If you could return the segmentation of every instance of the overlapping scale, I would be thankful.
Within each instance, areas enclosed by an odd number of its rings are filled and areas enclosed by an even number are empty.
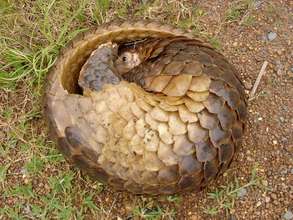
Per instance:
[[[174,37],[170,28],[142,22],[131,24],[138,28],[143,28],[143,31],[130,30],[127,23],[109,27],[112,31],[119,28],[120,32],[107,34],[107,27],[99,33],[103,33],[103,40],[111,39],[115,42],[122,42],[126,35],[132,39],[140,38],[141,42],[135,44],[137,49],[144,57],[142,63],[128,72],[120,83],[104,85],[100,91],[92,92],[84,87],[84,96],[69,94],[57,88],[62,94],[58,99],[53,97],[58,93],[50,91],[50,108],[56,109],[51,115],[53,127],[56,131],[62,153],[72,161],[85,170],[92,176],[109,184],[119,190],[125,189],[134,193],[161,194],[167,194],[189,190],[199,190],[229,166],[242,138],[245,120],[247,116],[246,107],[246,101],[241,83],[235,74],[235,70],[220,53],[214,51],[206,44],[197,39],[191,39],[181,35]],[[111,71],[107,66],[101,66],[100,70]],[[88,46],[84,50],[84,54],[90,55]],[[103,64],[107,65],[107,57],[103,57]],[[147,35],[152,35],[156,38],[147,39]],[[56,89],[57,85],[54,81],[52,88]],[[146,33],[146,27],[153,29]],[[69,64],[71,54],[67,54]],[[88,45],[97,45],[90,41]],[[51,80],[60,80],[57,76]],[[71,68],[63,67],[67,71]],[[120,27],[127,28],[122,31]],[[82,54],[82,49],[77,53]],[[69,81],[63,84],[68,85]]]

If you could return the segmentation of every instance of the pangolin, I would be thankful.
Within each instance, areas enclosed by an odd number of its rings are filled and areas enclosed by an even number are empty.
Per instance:
[[[52,132],[57,139],[58,147],[68,161],[76,165],[93,177],[117,190],[125,190],[137,194],[171,194],[191,190],[200,190],[221,173],[226,170],[239,146],[244,129],[246,116],[246,100],[242,85],[236,70],[225,58],[222,54],[216,51],[207,43],[179,29],[149,21],[125,22],[107,24],[93,31],[84,33],[73,41],[61,54],[57,62],[49,75],[49,83],[46,93],[46,113]]]

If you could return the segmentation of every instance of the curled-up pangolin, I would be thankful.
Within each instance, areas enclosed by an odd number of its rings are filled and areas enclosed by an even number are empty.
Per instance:
[[[169,194],[190,190],[200,190],[219,174],[226,170],[239,146],[244,127],[246,115],[246,101],[242,86],[235,69],[220,53],[212,49],[210,45],[176,28],[148,21],[150,22],[127,22],[107,24],[95,30],[85,33],[73,40],[61,54],[49,76],[49,83],[46,94],[46,112],[52,132],[56,138],[60,150],[68,161],[77,165],[91,176],[120,190],[126,190],[138,194]]]

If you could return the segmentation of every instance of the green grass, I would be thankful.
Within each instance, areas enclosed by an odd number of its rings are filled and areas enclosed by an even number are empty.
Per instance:
[[[50,176],[48,179],[48,187],[50,191],[44,195],[39,195],[32,186],[32,183],[20,184],[8,188],[3,194],[4,198],[25,201],[26,207],[29,207],[30,212],[29,215],[34,218],[41,219],[46,219],[54,217],[58,219],[64,219],[81,218],[85,213],[100,212],[100,211],[93,201],[93,192],[89,193],[85,190],[81,191],[78,187],[74,186],[73,180],[77,176],[71,171],[65,171],[56,176]],[[0,215],[7,215],[8,217],[12,217],[17,214],[19,218],[24,217],[23,213],[24,207],[19,205],[17,202],[12,206],[5,205],[0,211]],[[79,204],[77,208],[75,204],[78,199]],[[98,194],[98,190],[94,192]],[[76,192],[80,192],[77,196]]]
[[[255,23],[255,17],[250,15],[249,15],[247,16],[243,19],[242,25],[243,24],[245,26],[253,26]]]
[[[139,203],[133,208],[131,216],[135,218],[150,220],[167,219],[175,219],[175,215],[176,213],[174,209],[170,208],[161,208],[154,200],[150,198],[146,198],[142,196],[137,203]],[[167,199],[172,197],[173,197],[173,196],[165,198],[170,202],[172,203],[174,202],[178,202],[177,199],[172,201]]]
[[[229,23],[239,21],[241,21],[242,18],[246,19],[246,17],[248,17],[251,10],[253,10],[255,2],[255,0],[236,0],[238,1],[233,1],[230,6],[226,12],[225,19],[225,21]],[[247,22],[246,23],[247,25]]]
[[[80,16],[85,6],[85,1],[81,1],[73,12],[69,11],[69,4],[66,6],[58,4],[57,0],[45,1],[37,0],[33,8],[25,9],[18,14],[16,5],[11,5],[9,10],[5,10],[0,13],[1,17],[0,22],[3,23],[8,19],[12,19],[11,16],[15,16],[15,23],[13,24],[1,25],[1,33],[8,33],[1,36],[1,48],[3,48],[3,53],[1,57],[2,62],[0,68],[0,85],[10,89],[15,88],[16,83],[25,78],[30,78],[30,86],[34,86],[37,85],[38,89],[41,89],[41,85],[46,74],[55,61],[59,50],[71,39],[78,33],[85,30],[85,28],[78,28],[71,30],[73,21],[79,16]],[[7,32],[8,29],[19,34],[16,38],[11,38],[11,33]],[[20,13],[28,13],[28,16],[24,20]],[[33,16],[35,21],[30,21],[29,15]],[[25,25],[25,28],[20,29],[20,25]],[[13,25],[12,28],[7,25]]]
[[[227,185],[223,185],[213,191],[208,193],[208,197],[210,200],[212,204],[212,206],[207,206],[209,207],[204,208],[204,212],[209,215],[214,216],[224,211],[227,215],[228,214],[234,211],[235,203],[237,201],[239,194],[240,191],[244,189],[248,190],[254,188],[252,187],[256,187],[267,190],[266,189],[265,185],[263,183],[264,180],[262,176],[259,176],[257,166],[255,166],[252,171],[251,174],[250,180],[246,183],[242,184],[240,184],[238,179],[236,177],[234,181],[228,183]]]

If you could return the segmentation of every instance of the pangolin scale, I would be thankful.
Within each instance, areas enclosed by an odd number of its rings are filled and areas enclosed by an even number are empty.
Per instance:
[[[238,77],[236,69],[227,61],[223,55],[213,49],[210,45],[186,32],[171,26],[149,21],[137,22],[112,22],[78,36],[62,51],[48,78],[45,100],[45,112],[50,126],[50,130],[58,144],[58,148],[69,162],[75,164],[92,177],[119,190],[125,190],[137,194],[171,194],[191,190],[201,190],[213,179],[227,169],[235,153],[239,147],[245,124],[247,103],[241,82]],[[100,57],[100,62],[92,62],[95,76],[88,71],[93,54],[101,49],[101,45],[110,44],[118,45],[118,49],[109,50],[110,55]],[[123,67],[119,60],[119,55],[124,51],[138,54],[139,62],[127,69]],[[96,77],[107,80],[101,85]],[[118,77],[107,77],[112,73]]]

